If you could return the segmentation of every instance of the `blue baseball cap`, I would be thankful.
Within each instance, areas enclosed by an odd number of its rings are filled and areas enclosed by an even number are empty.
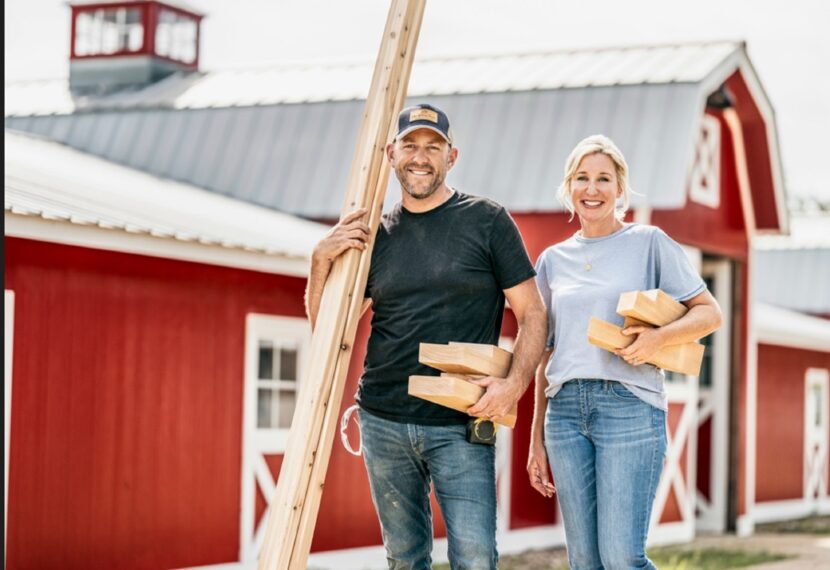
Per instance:
[[[453,144],[453,137],[452,132],[447,115],[439,109],[429,104],[424,103],[406,108],[400,114],[398,120],[398,131],[395,138],[396,140],[415,130],[423,128],[429,129],[439,134],[451,145]]]

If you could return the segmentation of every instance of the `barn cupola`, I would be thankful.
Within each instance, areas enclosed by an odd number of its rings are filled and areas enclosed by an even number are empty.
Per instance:
[[[71,1],[70,89],[77,93],[106,93],[126,88],[140,87],[179,71],[189,72],[198,70],[200,25],[204,15],[177,1],[135,0],[124,0],[107,2]]]

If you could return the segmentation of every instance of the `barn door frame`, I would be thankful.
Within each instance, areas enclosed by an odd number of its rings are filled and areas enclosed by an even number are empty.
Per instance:
[[[711,292],[721,306],[723,320],[721,328],[713,334],[708,348],[711,352],[709,373],[711,380],[707,386],[699,386],[698,431],[708,421],[710,422],[709,471],[701,475],[708,478],[709,498],[696,489],[697,530],[721,533],[727,530],[729,448],[731,345],[732,329],[732,263],[727,259],[705,259],[702,265],[702,276],[711,281]],[[700,445],[697,452],[700,459]]]
[[[15,296],[12,290],[4,290],[4,403],[4,412],[5,416],[4,425],[5,458],[4,471],[4,559],[8,551],[6,543],[8,528],[8,489],[9,467],[10,434],[11,426],[13,370],[12,364],[13,358],[14,310]]]

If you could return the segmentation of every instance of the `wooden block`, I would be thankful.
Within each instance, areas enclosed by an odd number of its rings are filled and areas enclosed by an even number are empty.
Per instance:
[[[655,328],[654,325],[648,323],[643,321],[641,321],[632,317],[626,316],[624,319],[623,329],[632,326],[643,326],[649,328]]]
[[[656,326],[663,326],[683,316],[689,310],[684,305],[676,301],[660,289],[645,291],[633,291],[622,293],[618,302],[617,313],[622,316],[632,317]]]
[[[425,343],[420,343],[419,354],[419,362],[442,371],[457,374],[475,374],[503,378],[507,376],[512,359],[512,353],[493,345],[452,342],[446,345]]]
[[[439,376],[409,376],[408,394],[464,413],[478,401],[485,392],[484,388],[475,385],[466,380],[463,376],[448,374],[443,374]],[[518,408],[514,407],[509,414],[493,421],[511,428],[515,426]]]
[[[694,376],[699,376],[705,346],[695,342],[664,347],[651,358],[647,362],[663,369]],[[588,334],[588,339],[591,344],[612,352],[618,349],[627,347],[637,339],[635,335],[628,336],[621,333],[622,328],[594,317],[589,321]]]

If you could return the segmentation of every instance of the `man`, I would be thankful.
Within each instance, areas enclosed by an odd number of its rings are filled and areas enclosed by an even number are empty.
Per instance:
[[[516,226],[505,210],[493,201],[457,192],[445,183],[446,175],[458,158],[447,115],[431,105],[421,104],[401,111],[396,139],[386,147],[387,156],[400,182],[402,200],[382,220],[377,233],[365,296],[372,301],[374,312],[363,375],[356,398],[359,404],[363,452],[373,498],[381,524],[390,569],[427,569],[431,567],[432,528],[429,493],[431,481],[447,525],[450,563],[453,568],[496,568],[497,558],[495,539],[496,521],[495,453],[492,445],[467,442],[467,424],[471,416],[493,419],[507,414],[525,391],[543,349],[547,325],[544,305],[534,281],[535,274]],[[506,379],[485,378],[477,382],[487,391],[466,415],[407,395],[408,376],[439,374],[418,362],[419,342],[444,343],[452,341],[497,344],[506,296],[519,324],[511,370]],[[306,299],[308,315],[314,326],[324,285],[334,259],[350,248],[365,249],[370,229],[361,221],[365,208],[346,216],[314,249]]]

